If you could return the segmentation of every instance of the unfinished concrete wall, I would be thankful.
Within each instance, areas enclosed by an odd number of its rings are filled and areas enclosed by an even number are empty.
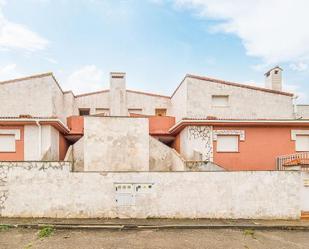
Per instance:
[[[175,150],[167,146],[156,139],[150,136],[149,145],[149,170],[152,171],[184,171],[185,169],[185,162]]]
[[[304,119],[309,119],[309,105],[297,105],[297,107],[296,108],[298,117]]]
[[[11,217],[41,217],[66,218],[99,217],[114,218],[118,217],[125,218],[145,218],[149,217],[166,218],[229,218],[280,219],[297,219],[300,215],[300,185],[301,177],[300,172],[283,171],[279,172],[274,171],[244,172],[173,172],[107,173],[83,172],[75,173],[70,172],[70,164],[64,162],[60,163],[39,162],[33,163],[20,163],[0,162],[0,181],[1,185],[0,194],[0,215]],[[124,184],[132,187],[125,197],[120,193]],[[141,188],[137,186],[147,186],[147,188]]]
[[[84,171],[84,136],[77,141],[77,142],[73,144],[72,155],[73,153],[73,170],[76,171]]]
[[[304,171],[300,174],[302,175],[301,188],[301,210],[307,212],[309,212],[309,172]]]
[[[256,90],[207,81],[191,78],[187,78],[187,117],[194,118],[205,118],[208,116],[214,116],[220,118],[268,118],[272,119],[289,118],[294,118],[293,101],[292,97],[280,94],[277,94]],[[224,95],[228,96],[228,102],[227,106],[214,106],[212,102],[212,95]]]
[[[183,118],[187,117],[187,96],[188,98],[187,82],[185,78],[184,80],[179,86],[176,90],[171,98],[171,115],[175,117],[176,118],[176,122],[180,121]]]
[[[85,117],[84,122],[84,167],[85,171],[149,171],[149,126],[147,118],[112,117]]]

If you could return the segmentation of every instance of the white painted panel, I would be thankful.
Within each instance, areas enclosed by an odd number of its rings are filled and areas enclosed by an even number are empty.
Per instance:
[[[296,151],[309,151],[309,135],[296,135]]]
[[[15,135],[0,135],[0,152],[14,152],[16,151],[15,144]]]
[[[239,137],[236,135],[218,135],[217,138],[217,151],[220,152],[238,152],[238,143]]]
[[[212,106],[217,106],[221,107],[228,106],[228,96],[226,95],[213,95],[212,98]]]

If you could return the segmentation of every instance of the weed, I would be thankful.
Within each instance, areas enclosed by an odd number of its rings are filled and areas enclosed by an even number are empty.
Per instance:
[[[30,243],[26,245],[24,249],[31,249],[32,247],[32,243]]]
[[[5,231],[6,231],[11,227],[9,225],[1,224],[0,225],[0,232]]]
[[[247,230],[244,230],[243,234],[246,236],[251,236],[254,240],[255,238],[255,234],[254,230],[249,229],[245,229]]]
[[[44,227],[39,230],[38,237],[42,239],[45,238],[46,238],[50,236],[54,233],[54,228],[49,226],[45,226],[47,227]]]

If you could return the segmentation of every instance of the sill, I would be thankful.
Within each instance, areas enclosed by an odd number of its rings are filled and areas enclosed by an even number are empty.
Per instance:
[[[228,154],[233,153],[241,153],[238,151],[216,151],[216,153],[230,153]]]

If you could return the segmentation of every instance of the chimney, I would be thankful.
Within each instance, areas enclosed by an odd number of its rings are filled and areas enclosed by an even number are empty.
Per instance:
[[[126,97],[126,74],[121,72],[111,72],[110,75],[110,116],[128,116],[127,104]]]
[[[282,91],[282,72],[283,70],[278,66],[276,66],[265,73],[265,87],[269,89],[280,91]]]

